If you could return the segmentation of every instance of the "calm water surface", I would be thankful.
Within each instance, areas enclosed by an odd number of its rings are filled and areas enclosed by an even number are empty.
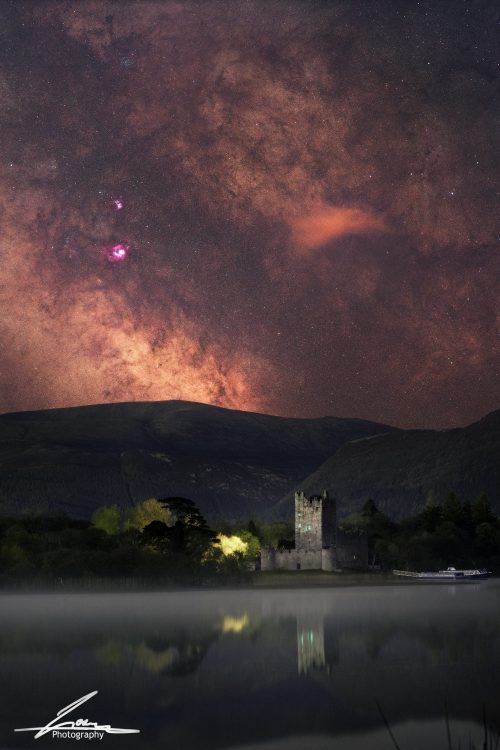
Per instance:
[[[402,750],[448,748],[445,718],[447,704],[453,747],[469,747],[469,738],[482,747],[482,704],[491,723],[500,717],[500,580],[468,585],[411,585],[356,587],[339,589],[202,591],[132,594],[0,595],[0,748],[77,747],[164,748],[168,750],[196,750],[204,748],[258,748],[262,750],[382,749],[394,747],[375,703],[378,699]],[[14,728],[42,726],[54,718],[58,710],[95,689],[100,692],[71,716],[114,726],[140,729],[140,735],[105,736],[103,740],[54,740],[50,734],[35,741],[32,733],[13,733]]]

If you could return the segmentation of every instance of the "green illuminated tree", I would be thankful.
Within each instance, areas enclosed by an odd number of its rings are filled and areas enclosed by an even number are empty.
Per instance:
[[[117,505],[113,505],[111,506],[103,506],[97,509],[93,514],[91,518],[91,525],[95,528],[103,531],[110,535],[116,535],[120,530],[120,526],[121,516],[120,511]]]
[[[243,531],[237,534],[247,545],[247,548],[244,556],[249,559],[257,559],[260,555],[260,542],[258,538],[249,531]]]
[[[132,508],[128,515],[125,525],[125,529],[135,529],[142,532],[145,527],[154,521],[160,521],[166,524],[167,526],[173,524],[174,518],[170,510],[164,505],[162,501],[153,498],[144,501]]]

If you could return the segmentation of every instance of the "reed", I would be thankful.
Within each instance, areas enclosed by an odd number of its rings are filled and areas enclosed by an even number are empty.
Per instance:
[[[500,746],[500,731],[488,723],[486,710],[486,706],[483,703],[482,710],[482,720],[484,733],[482,743],[479,745],[474,742],[471,736],[469,736],[467,745],[463,746],[460,740],[457,744],[453,744],[451,726],[447,702],[445,702],[445,719],[446,743],[442,746],[450,750],[499,750]],[[374,698],[378,711],[387,730],[395,750],[403,750],[399,744],[395,736],[388,719],[379,701]]]

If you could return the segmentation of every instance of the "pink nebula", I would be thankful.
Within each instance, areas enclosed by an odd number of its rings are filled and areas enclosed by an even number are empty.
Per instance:
[[[120,262],[126,259],[130,248],[129,246],[123,243],[119,243],[111,246],[107,246],[104,250],[106,257],[109,262]]]
[[[117,198],[113,200],[113,205],[116,211],[123,209],[124,205],[123,199]]]

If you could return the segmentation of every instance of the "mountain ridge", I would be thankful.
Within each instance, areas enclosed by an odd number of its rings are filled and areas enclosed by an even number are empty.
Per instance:
[[[307,494],[318,486],[329,486],[338,499],[340,515],[344,516],[359,509],[367,499],[373,499],[379,508],[393,518],[398,518],[418,512],[422,507],[429,493],[433,494],[438,502],[452,491],[465,498],[473,499],[483,492],[487,494],[494,509],[500,513],[500,409],[489,413],[469,426],[442,430],[408,430],[363,437],[350,441],[342,446],[300,485]],[[278,503],[277,515],[290,512],[292,497],[290,493]]]
[[[343,444],[352,438],[397,429],[365,420],[330,417],[310,418],[287,418],[176,400],[170,401],[95,405],[62,409],[10,413],[0,416],[0,510],[5,513],[32,510],[79,512],[89,516],[95,506],[116,503],[125,507],[153,495],[185,494],[192,498],[208,516],[222,515],[231,519],[270,514],[273,505],[300,480],[307,476]]]
[[[186,495],[191,498],[208,518],[220,517],[230,521],[290,517],[293,512],[293,490],[300,488],[311,494],[326,488],[338,498],[340,516],[357,509],[370,497],[392,518],[417,512],[431,490],[438,498],[453,491],[470,497],[486,490],[495,509],[500,512],[500,410],[491,412],[469,426],[442,430],[406,430],[366,420],[331,417],[293,418],[239,411],[194,402],[174,401],[117,403],[25,412],[14,412],[0,415],[0,513],[61,512],[88,518],[99,505],[116,503],[124,509],[150,496]]]

